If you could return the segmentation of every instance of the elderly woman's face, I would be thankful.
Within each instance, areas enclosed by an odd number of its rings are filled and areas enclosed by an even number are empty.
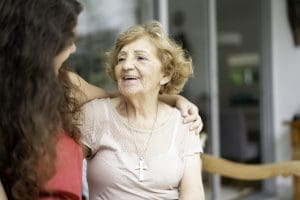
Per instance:
[[[120,93],[126,96],[129,96],[133,94],[144,93],[153,95],[158,94],[161,85],[168,82],[169,78],[164,75],[162,71],[162,65],[157,55],[157,48],[148,37],[142,37],[124,46],[121,50],[118,55],[118,62],[115,68],[115,76],[117,80],[118,86]]]

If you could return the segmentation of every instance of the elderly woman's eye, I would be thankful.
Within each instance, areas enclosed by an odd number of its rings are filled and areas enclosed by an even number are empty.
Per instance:
[[[147,60],[147,58],[143,56],[138,56],[138,60]]]
[[[120,62],[124,61],[125,59],[122,57],[120,57],[120,59],[119,57],[117,61]]]

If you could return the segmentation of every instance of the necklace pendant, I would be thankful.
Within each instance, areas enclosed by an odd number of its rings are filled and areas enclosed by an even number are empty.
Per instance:
[[[140,156],[139,159],[139,167],[135,169],[138,170],[139,170],[139,180],[141,183],[144,179],[144,170],[147,170],[147,166],[146,168],[145,164],[144,160],[145,161],[143,156]]]
[[[154,120],[150,134],[150,135],[148,138],[148,139],[144,145],[144,149],[142,151],[138,151],[137,142],[136,142],[132,132],[132,130],[133,129],[129,128],[129,131],[131,135],[131,137],[133,137],[135,147],[136,151],[137,156],[138,154],[139,163],[138,168],[134,169],[137,170],[139,170],[139,173],[138,178],[140,182],[144,181],[144,171],[148,169],[147,168],[145,165],[145,159],[143,155],[145,155],[149,146],[149,143],[152,137],[155,126],[158,116],[158,102],[157,100],[156,111],[155,118]],[[125,102],[126,111],[127,115],[127,120],[129,125],[130,125],[128,109],[127,103]]]

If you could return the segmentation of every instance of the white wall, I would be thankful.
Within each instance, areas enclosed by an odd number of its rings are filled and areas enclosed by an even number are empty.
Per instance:
[[[289,24],[287,14],[286,1],[282,0],[272,0],[272,45],[273,79],[274,83],[273,87],[274,101],[274,120],[276,159],[278,161],[287,160],[291,158],[290,132],[289,127],[283,124],[284,121],[291,120],[294,114],[300,111],[300,91],[298,87],[300,84],[300,47],[295,47],[293,42],[292,33]],[[280,179],[278,181],[279,186],[286,185],[291,185],[291,179]]]

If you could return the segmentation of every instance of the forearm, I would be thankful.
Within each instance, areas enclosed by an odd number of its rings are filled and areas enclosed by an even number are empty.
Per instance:
[[[117,93],[110,93],[101,88],[91,84],[87,82],[81,77],[77,74],[72,72],[69,72],[69,77],[71,82],[75,85],[77,89],[72,92],[74,94],[73,95],[80,104],[83,104],[89,101],[97,98],[101,98],[112,97],[117,96]]]
[[[171,106],[176,106],[177,103],[179,99],[183,99],[185,98],[179,95],[170,95],[162,94],[164,95],[159,95],[159,100],[160,100]]]

